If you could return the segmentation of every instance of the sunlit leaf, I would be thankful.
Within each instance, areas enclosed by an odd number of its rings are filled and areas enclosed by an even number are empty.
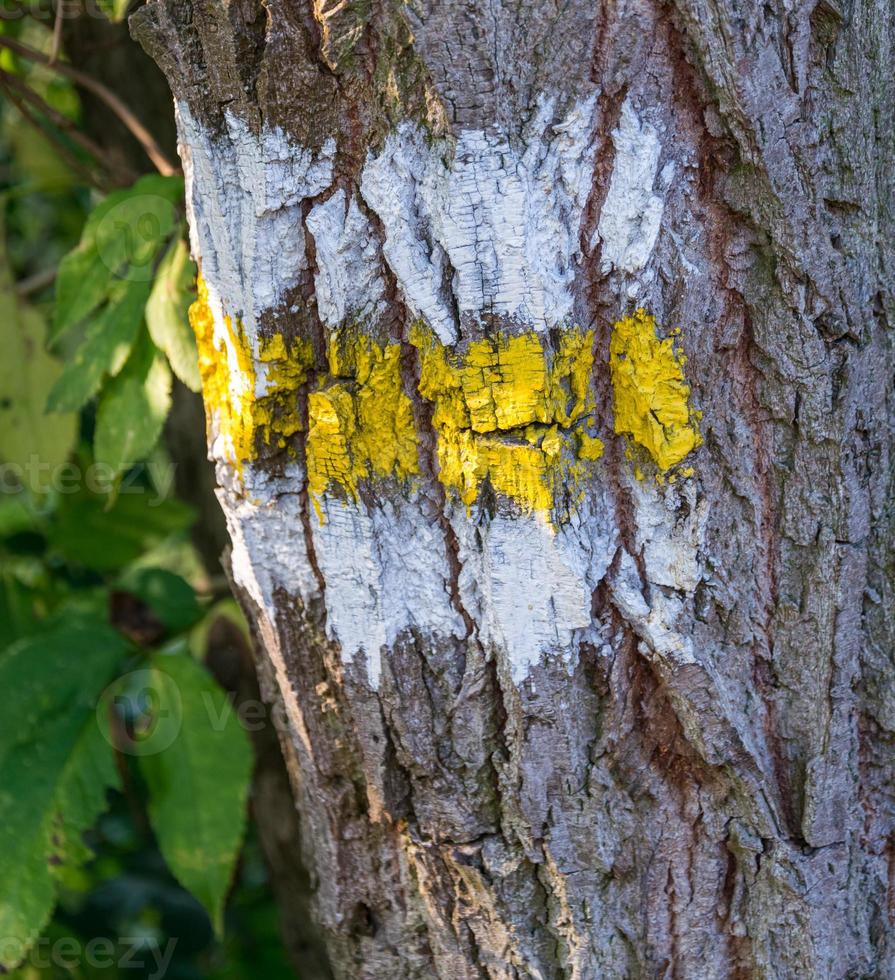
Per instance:
[[[0,242],[0,303],[6,314],[0,317],[0,340],[4,353],[0,361],[0,461],[15,468],[17,481],[35,490],[43,489],[53,470],[68,457],[77,434],[77,417],[71,413],[47,418],[44,411],[48,394],[62,372],[62,364],[45,351],[46,326],[42,315],[16,297],[6,262],[5,252]]]
[[[105,375],[116,375],[127,361],[139,332],[149,291],[149,282],[116,281],[110,288],[109,303],[88,323],[82,341],[74,352],[63,373],[52,389],[47,401],[47,410],[51,412],[78,410],[98,391]]]
[[[149,453],[160,436],[171,402],[171,375],[165,360],[148,340],[144,339],[135,349],[121,373],[107,385],[100,399],[97,414],[94,448],[96,460],[110,467],[114,474],[120,473]]]
[[[177,377],[193,391],[200,391],[197,348],[194,335],[188,320],[187,310],[195,295],[196,268],[189,255],[189,250],[182,238],[174,241],[160,264],[146,308],[146,322],[153,341],[167,356],[172,369]]]
[[[108,19],[114,22],[120,22],[125,18],[132,4],[132,0],[98,0],[98,6]]]
[[[161,253],[180,226],[178,211],[183,195],[183,183],[181,178],[152,175],[140,179],[130,188],[109,194],[92,211],[85,224],[79,245],[65,257],[60,265],[56,291],[56,311],[52,337],[53,343],[67,330],[81,322],[113,293],[113,286],[119,282],[147,284],[152,281]]]
[[[53,343],[69,329],[79,323],[104,302],[112,282],[112,272],[101,258],[95,246],[85,245],[75,249],[64,257],[60,264],[56,282],[54,321],[50,339]]]

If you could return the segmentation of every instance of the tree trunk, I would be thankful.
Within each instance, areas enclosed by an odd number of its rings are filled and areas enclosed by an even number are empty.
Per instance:
[[[893,247],[893,9],[888,0],[558,2],[533,0],[379,2],[154,0],[132,17],[132,29],[167,74],[175,96],[194,247],[203,280],[192,318],[200,343],[209,436],[233,546],[233,575],[272,669],[319,920],[337,976],[374,978],[885,977],[895,976],[895,687],[891,526]]]

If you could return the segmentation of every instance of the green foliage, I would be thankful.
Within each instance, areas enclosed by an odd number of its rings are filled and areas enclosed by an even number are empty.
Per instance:
[[[88,216],[78,246],[62,260],[57,281],[53,344],[71,340],[72,333],[80,329],[66,369],[49,394],[48,411],[75,411],[100,392],[94,447],[97,460],[108,465],[115,477],[150,453],[160,435],[171,403],[170,369],[158,349],[165,351],[176,373],[195,388],[198,374],[195,346],[185,313],[193,290],[193,267],[182,239],[182,179],[147,175],[131,188],[108,195]]]
[[[67,413],[57,417],[51,426],[44,421],[44,406],[49,390],[56,384],[62,369],[61,364],[45,350],[46,325],[39,311],[20,301],[15,294],[0,239],[0,305],[6,313],[0,317],[0,341],[4,354],[0,361],[0,460],[21,469],[35,456],[51,468],[64,462],[73,448],[77,433],[77,420],[75,414]]]
[[[135,484],[121,491],[110,508],[101,496],[86,490],[61,498],[58,508],[45,523],[45,533],[50,550],[74,566],[82,566],[100,573],[117,571],[138,558],[150,548],[171,534],[190,526],[194,515],[190,509],[175,499],[158,500],[145,487]]]
[[[110,283],[104,293],[107,305],[87,323],[81,340],[61,376],[51,390],[47,400],[47,412],[78,411],[99,389],[105,376],[116,376],[125,364],[138,337],[149,292],[148,283],[140,281],[132,282],[124,280]]]
[[[266,945],[265,976],[287,976],[261,860],[242,855],[252,750],[226,695],[201,665],[222,615],[238,618],[233,602],[212,591],[188,538],[196,513],[170,495],[174,474],[160,438],[171,406],[172,375],[198,390],[197,349],[185,314],[194,294],[195,268],[184,240],[182,179],[151,176],[99,199],[82,178],[89,156],[63,133],[62,154],[8,104],[0,104],[0,307],[5,356],[0,361],[0,970],[28,980],[37,976],[133,976],[133,969],[41,964],[40,942],[135,935],[163,946],[177,939],[172,977],[251,976],[256,962],[252,943]],[[75,122],[81,117],[78,96],[67,80],[2,50],[0,67],[26,82],[52,109]],[[52,32],[26,19],[0,23],[0,31],[45,49]],[[237,900],[228,904],[226,949],[211,933],[223,931],[225,900],[236,878]],[[104,0],[111,19],[122,19],[127,3]]]
[[[176,376],[193,391],[199,391],[200,387],[196,341],[187,317],[188,306],[195,297],[196,267],[190,258],[187,246],[183,239],[176,239],[169,248],[159,267],[146,308],[146,320],[150,335],[157,347],[165,353]]]
[[[97,723],[94,705],[127,650],[121,636],[98,623],[91,628],[63,627],[19,641],[0,655],[0,804],[0,935],[21,944],[23,953],[45,926],[54,906],[56,887],[61,871],[85,857],[81,836],[104,808],[106,789],[118,782],[113,755]],[[14,966],[16,961],[0,960],[0,967]]]
[[[85,224],[79,245],[61,262],[57,281],[55,322],[52,337],[53,342],[109,300],[115,286],[120,282],[145,283],[152,281],[160,252],[180,230],[180,209],[182,205],[183,187],[182,178],[152,175],[140,179],[131,188],[109,194],[90,214]]]
[[[171,375],[166,361],[145,335],[138,344],[120,373],[107,385],[100,399],[97,414],[94,448],[97,461],[107,465],[116,476],[149,454],[159,438],[171,405]]]
[[[131,0],[99,0],[98,4],[99,8],[110,21],[117,22],[122,21],[126,16],[131,6]]]
[[[176,502],[155,500],[150,486],[137,484],[117,497],[110,511],[103,510],[103,497],[85,490],[69,495],[0,497],[0,778],[0,937],[0,968],[12,968],[46,927],[60,892],[76,886],[92,853],[83,836],[109,804],[109,791],[120,787],[120,767],[145,780],[145,806],[160,848],[173,874],[206,908],[218,935],[223,932],[223,911],[245,830],[247,793],[252,769],[252,747],[226,695],[194,657],[188,639],[196,629],[205,637],[219,606],[202,601],[191,583],[167,567],[144,563],[154,543],[182,539],[193,518],[189,509]]]
[[[173,680],[174,684],[159,682],[160,710],[171,715],[179,712],[181,721],[179,736],[160,752],[140,756],[139,761],[150,791],[149,814],[163,854],[176,877],[207,909],[218,934],[223,932],[223,907],[244,830],[247,788],[252,764],[251,746],[226,696],[203,669],[188,657],[155,655],[152,659],[152,670]],[[180,703],[173,703],[170,694],[176,690]]]
[[[138,567],[130,569],[117,580],[116,587],[137,597],[148,606],[168,629],[175,632],[182,632],[193,626],[203,616],[203,609],[197,600],[194,590],[184,578],[166,569],[155,567]]]

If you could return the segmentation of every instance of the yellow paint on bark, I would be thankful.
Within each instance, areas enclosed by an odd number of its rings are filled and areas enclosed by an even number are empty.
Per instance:
[[[596,461],[603,451],[601,441],[571,427],[584,423],[592,410],[593,333],[570,328],[561,332],[558,350],[550,351],[534,331],[516,336],[499,335],[472,342],[462,354],[446,349],[431,332],[418,325],[412,331],[411,342],[420,351],[420,394],[434,405],[432,420],[438,437],[439,479],[469,507],[477,499],[484,481],[528,512],[549,513],[560,489],[577,485],[581,472],[580,461]]]
[[[593,332],[573,327],[556,331],[553,345],[535,332],[485,337],[458,350],[444,346],[430,330],[416,324],[409,339],[419,356],[418,393],[431,404],[439,478],[448,492],[472,507],[486,485],[527,512],[553,513],[558,500],[574,501],[603,452],[603,442],[594,435]],[[401,370],[402,346],[396,342],[380,343],[350,327],[334,332],[327,345],[327,376],[308,392],[307,475],[309,489],[315,501],[335,486],[356,500],[361,482],[385,477],[406,481],[419,475],[419,436]],[[202,279],[189,317],[197,338],[204,394],[210,427],[227,457],[241,474],[246,461],[255,459],[265,443],[283,448],[301,425],[297,397],[313,366],[313,348],[308,341],[286,341],[281,334],[259,339],[254,354],[241,323],[226,316],[216,325]],[[615,324],[610,345],[610,366],[615,405],[615,430],[646,450],[662,474],[676,466],[701,444],[697,412],[691,408],[682,352],[675,349],[675,336],[658,338],[654,318],[641,310]],[[675,470],[677,476],[692,475],[691,466]]]
[[[300,427],[296,390],[306,381],[313,362],[313,349],[309,342],[296,340],[287,345],[282,335],[259,339],[258,364],[254,358],[252,349],[241,322],[225,315],[223,319],[223,331],[216,334],[206,283],[200,276],[197,282],[197,298],[189,310],[189,318],[197,340],[200,373],[208,423],[215,436],[221,440],[226,457],[242,476],[245,462],[256,458],[259,438],[282,448]],[[265,395],[256,396],[256,385],[259,367],[263,370],[266,388]]]
[[[377,477],[409,478],[419,473],[417,442],[411,403],[403,388],[400,370],[400,347],[397,343],[381,346],[368,337],[347,329],[332,334],[327,353],[331,378],[320,388],[309,393],[309,429],[307,443],[308,490],[317,498],[333,484],[341,486],[351,497],[357,498],[359,480]]]
[[[698,425],[699,414],[691,409],[689,401],[690,390],[683,373],[684,356],[674,348],[675,335],[661,339],[657,336],[655,319],[639,308],[633,316],[624,318],[615,324],[610,345],[610,365],[614,394],[615,432],[626,435],[634,442],[646,449],[661,472],[665,472],[679,463],[702,443]],[[634,474],[642,478],[638,467]]]

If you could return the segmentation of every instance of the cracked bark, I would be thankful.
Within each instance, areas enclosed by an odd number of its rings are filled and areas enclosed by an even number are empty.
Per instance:
[[[444,569],[446,601],[465,624],[457,636],[399,623],[383,654],[381,685],[374,691],[358,658],[344,657],[333,623],[335,588],[302,474],[306,430],[283,446],[259,444],[251,492],[263,502],[263,526],[232,466],[218,454],[222,499],[250,572],[267,586],[242,591],[290,726],[282,733],[320,925],[339,977],[886,977],[895,973],[893,736],[895,732],[892,522],[893,112],[892,45],[895,15],[886,0],[774,3],[743,10],[732,0],[615,3],[461,2],[299,4],[154,0],[132,17],[132,30],[165,71],[178,103],[186,158],[208,152],[192,169],[196,257],[228,310],[261,335],[311,338],[318,360],[294,407],[307,429],[307,391],[324,376],[317,248],[304,224],[310,208],[341,187],[366,213],[383,288],[367,317],[371,335],[404,343],[403,387],[413,398],[423,466],[413,498],[389,480],[360,488],[362,508],[425,532]],[[442,315],[459,330],[458,348],[493,331],[519,332],[520,316],[505,309],[518,283],[488,252],[506,232],[486,198],[495,159],[504,191],[551,160],[559,125],[583,101],[593,127],[573,163],[586,171],[586,199],[579,211],[562,170],[542,193],[557,208],[540,216],[575,243],[573,280],[531,258],[518,275],[527,302],[572,297],[570,320],[595,330],[594,390],[605,454],[591,488],[600,514],[580,526],[576,547],[597,527],[606,564],[589,588],[591,623],[513,682],[470,563],[507,501],[479,500],[470,533],[437,481],[431,408],[417,393],[418,351],[407,342],[411,320]],[[705,414],[689,490],[634,482],[624,440],[612,434],[611,326],[637,303],[682,330],[694,400]],[[472,160],[459,189],[485,204],[467,220],[447,203],[436,221],[421,172],[395,181],[414,195],[408,233],[431,266],[428,301],[394,250],[397,217],[363,191],[362,175],[404,123],[423,127],[453,176]],[[639,120],[637,161],[654,138],[660,155],[639,202],[643,215],[660,198],[659,230],[641,263],[600,222],[612,206],[625,105]],[[297,154],[336,145],[326,189],[290,193],[275,153],[241,170],[231,162],[273,132]],[[288,282],[274,259],[246,264],[297,194],[301,240]],[[695,570],[682,585],[662,562],[685,552]],[[382,555],[395,548],[381,519],[371,534]],[[245,185],[264,186],[265,206],[246,206]],[[480,308],[470,308],[468,282],[481,291]],[[668,632],[691,656],[662,645]]]

